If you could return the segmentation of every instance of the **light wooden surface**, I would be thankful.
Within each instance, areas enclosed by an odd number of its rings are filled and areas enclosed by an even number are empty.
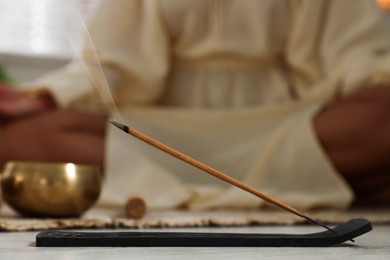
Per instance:
[[[5,260],[9,259],[14,260],[24,259],[33,260],[37,259],[42,260],[48,259],[65,260],[81,259],[86,260],[91,259],[95,260],[104,259],[178,259],[182,260],[189,259],[203,260],[208,259],[298,259],[373,259],[390,259],[390,225],[384,226],[375,226],[374,230],[362,236],[357,238],[355,244],[348,243],[334,247],[324,248],[37,248],[34,244],[36,232],[19,232],[12,233],[0,232],[0,259]],[[210,232],[283,233],[311,233],[320,231],[321,228],[314,226],[267,226],[261,227],[221,228],[174,229],[157,229],[160,231],[177,231]],[[116,231],[125,231],[123,230],[113,230]]]

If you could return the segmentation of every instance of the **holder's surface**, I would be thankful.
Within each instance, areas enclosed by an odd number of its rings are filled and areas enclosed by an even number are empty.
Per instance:
[[[83,232],[61,231],[44,231],[39,233],[36,238],[36,246],[39,247],[325,247],[339,244],[357,237],[372,230],[371,222],[365,219],[353,219],[348,222],[334,228],[335,233],[328,231],[310,234],[247,234],[223,233],[169,232]]]

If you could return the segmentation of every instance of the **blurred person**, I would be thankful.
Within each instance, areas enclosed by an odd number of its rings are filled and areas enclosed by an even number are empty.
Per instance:
[[[123,205],[130,193],[143,196],[151,207],[169,208],[184,206],[194,208],[215,208],[226,207],[257,208],[265,204],[257,198],[213,178],[130,137],[111,127],[107,129],[106,148],[103,156],[104,124],[100,116],[95,125],[93,116],[84,117],[80,109],[87,108],[99,109],[110,104],[105,83],[106,78],[125,123],[180,151],[185,153],[297,208],[347,208],[353,203],[377,205],[388,205],[390,198],[390,161],[388,157],[390,146],[390,76],[389,36],[384,23],[384,16],[372,0],[288,0],[272,1],[204,0],[184,1],[162,0],[105,0],[101,5],[90,27],[90,32],[95,48],[87,41],[83,59],[88,70],[77,61],[34,82],[35,87],[44,86],[49,92],[51,97],[38,98],[45,108],[27,116],[12,115],[12,120],[2,123],[1,136],[5,141],[11,138],[25,142],[43,134],[29,131],[37,126],[45,127],[57,122],[70,122],[67,126],[54,129],[79,129],[85,138],[93,137],[91,143],[71,136],[56,135],[56,131],[45,133],[37,142],[29,145],[13,145],[14,153],[6,159],[29,159],[18,154],[54,139],[57,147],[43,146],[44,153],[31,158],[48,160],[55,149],[70,146],[75,153],[58,154],[57,160],[69,160],[105,164],[107,177],[101,202]],[[67,120],[65,113],[71,113],[80,120]],[[2,149],[7,151],[10,145],[1,141]],[[65,112],[61,109],[69,107],[78,109]],[[100,73],[99,66],[100,61],[105,74]],[[116,114],[111,114],[114,119],[122,121]],[[104,92],[102,99],[97,92]],[[57,107],[50,106],[50,99]]]

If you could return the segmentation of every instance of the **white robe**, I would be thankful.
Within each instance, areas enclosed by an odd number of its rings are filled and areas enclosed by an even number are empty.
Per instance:
[[[91,35],[116,103],[126,124],[182,152],[289,204],[300,209],[321,207],[346,208],[353,199],[353,192],[329,160],[313,131],[312,118],[321,107],[332,98],[349,93],[369,82],[388,81],[390,63],[388,52],[390,44],[384,24],[384,17],[372,0],[185,0],[105,0],[90,27]],[[150,207],[168,208],[186,206],[200,209],[227,207],[256,208],[264,204],[260,199],[212,177],[109,126],[106,157],[107,175],[101,202],[123,205],[129,195],[139,195],[145,198]],[[34,84],[47,86],[62,106],[99,101],[102,96],[89,94],[95,87],[103,92],[103,103],[110,103],[90,42],[87,42],[84,60],[93,76],[91,80],[77,61],[67,67],[38,79]]]

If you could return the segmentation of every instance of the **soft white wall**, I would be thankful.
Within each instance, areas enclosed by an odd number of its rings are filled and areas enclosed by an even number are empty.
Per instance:
[[[0,0],[0,63],[4,64],[11,77],[20,83],[31,80],[49,71],[65,65],[81,49],[83,28],[82,23],[87,21],[90,15],[99,2],[99,0],[20,0],[13,1],[7,0]]]

